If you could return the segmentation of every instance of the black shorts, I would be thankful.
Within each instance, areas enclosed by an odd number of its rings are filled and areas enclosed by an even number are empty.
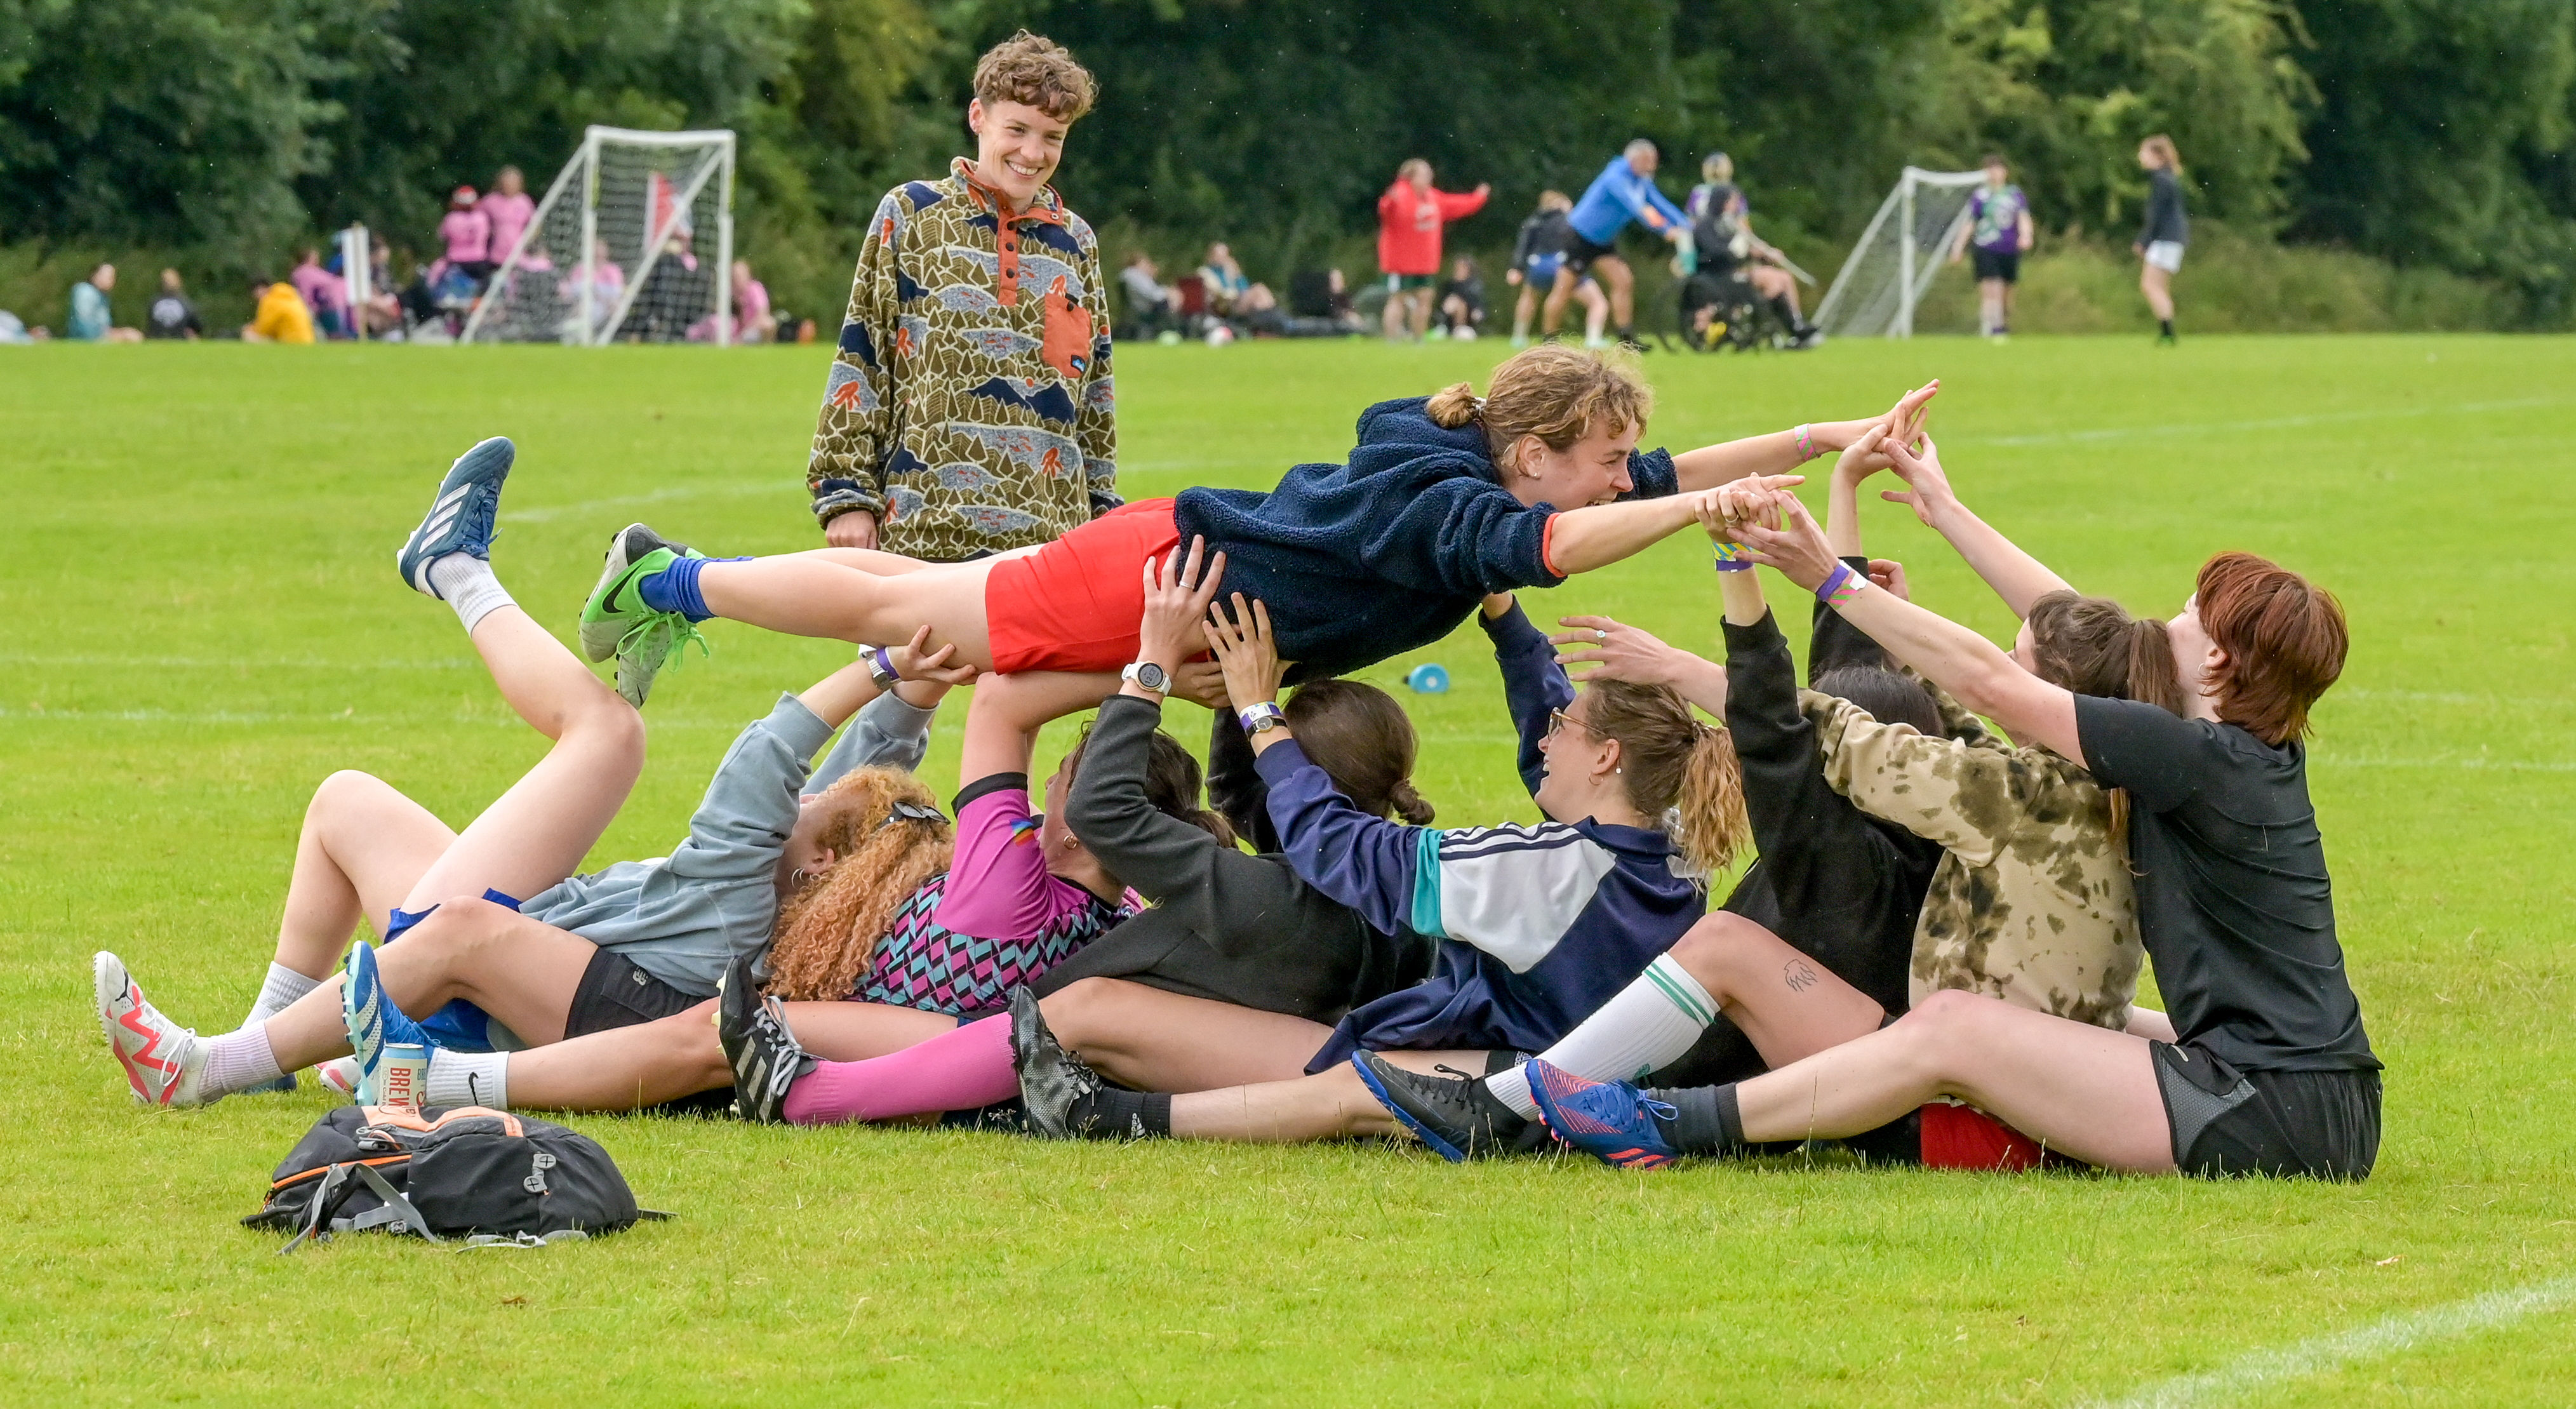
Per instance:
[[[1974,248],[1971,255],[1977,280],[2000,280],[2007,283],[2017,283],[2021,253],[2017,251],[2002,251]]]
[[[2381,1138],[2381,1079],[2377,1070],[2242,1071],[2196,1047],[2153,1042],[2158,1080],[2170,1126],[2173,1156],[2181,1172],[2206,1178],[2257,1174],[2359,1181],[2372,1172]]]
[[[653,1021],[684,1011],[707,1000],[702,996],[687,993],[653,976],[610,948],[601,948],[595,951],[578,985],[567,1015],[564,1035],[566,1039]]]
[[[1581,275],[1598,259],[1617,256],[1615,247],[1594,243],[1578,233],[1569,235],[1570,244],[1563,255],[1563,266]]]

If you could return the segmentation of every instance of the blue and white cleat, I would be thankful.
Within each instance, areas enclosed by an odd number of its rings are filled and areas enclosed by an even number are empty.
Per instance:
[[[442,556],[460,552],[488,560],[501,489],[515,459],[515,447],[507,437],[492,437],[475,445],[457,459],[442,480],[429,512],[397,553],[397,568],[407,585],[435,599],[439,594],[428,580],[428,566]]]
[[[1545,1123],[1558,1138],[1614,1166],[1633,1169],[1657,1169],[1671,1164],[1680,1153],[1667,1139],[1656,1117],[1670,1118],[1676,1111],[1669,1104],[1651,1099],[1630,1083],[1593,1081],[1565,1071],[1537,1058],[1526,1063],[1525,1076]]]
[[[344,1020],[357,1069],[357,1103],[376,1104],[381,1098],[379,1072],[384,1050],[388,1043],[431,1045],[428,1033],[398,1008],[383,991],[373,944],[360,940],[350,953],[342,989]]]

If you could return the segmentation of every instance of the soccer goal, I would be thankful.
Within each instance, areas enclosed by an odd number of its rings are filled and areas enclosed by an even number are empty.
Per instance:
[[[732,194],[737,142],[732,131],[651,132],[594,125],[535,209],[532,220],[498,265],[462,329],[460,342],[550,342],[594,346],[618,341],[731,343]]]
[[[1911,337],[1916,308],[1969,216],[1971,193],[1984,179],[1982,171],[1938,172],[1907,166],[1837,275],[1814,319],[1831,336]]]

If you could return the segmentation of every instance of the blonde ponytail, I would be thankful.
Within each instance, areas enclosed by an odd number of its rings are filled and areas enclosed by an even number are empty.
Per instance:
[[[1461,381],[1429,397],[1425,410],[1431,421],[1444,428],[1457,429],[1478,420],[1481,405],[1470,383]]]
[[[1750,822],[1744,805],[1741,766],[1727,731],[1701,722],[1676,690],[1669,686],[1596,678],[1587,683],[1586,729],[1621,743],[1622,773],[1630,803],[1647,818],[1661,818],[1694,874],[1706,875],[1727,867],[1750,840]]]
[[[1728,868],[1750,839],[1750,825],[1744,799],[1740,761],[1727,730],[1702,724],[1686,761],[1683,786],[1675,807],[1678,824],[1676,841],[1694,874],[1706,876]]]

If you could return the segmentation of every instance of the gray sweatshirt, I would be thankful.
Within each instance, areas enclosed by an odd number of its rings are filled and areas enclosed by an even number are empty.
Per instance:
[[[691,822],[689,837],[669,857],[616,863],[598,872],[566,880],[523,903],[521,912],[620,954],[651,975],[687,993],[711,997],[734,956],[769,943],[779,908],[774,872],[798,815],[800,788],[808,782],[808,762],[830,737],[830,728],[792,695],[783,695],[770,715],[746,728],[720,764]],[[922,758],[932,714],[887,693],[863,708],[814,776],[813,792],[855,767],[878,764],[911,768]]]

